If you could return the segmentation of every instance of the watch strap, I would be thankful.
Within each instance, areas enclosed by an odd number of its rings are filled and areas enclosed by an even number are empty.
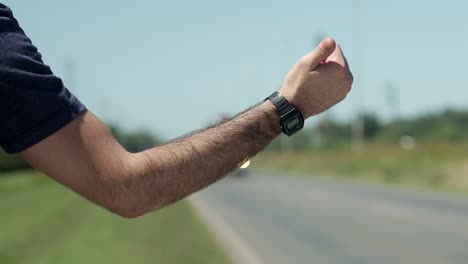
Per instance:
[[[301,112],[296,109],[294,105],[293,105],[285,98],[278,92],[275,92],[268,97],[264,101],[268,100],[272,102],[280,116],[280,125],[282,130],[286,135],[290,136],[302,128],[304,124],[304,118]]]
[[[295,107],[291,104],[290,104],[288,100],[282,96],[279,92],[275,92],[265,99],[265,101],[270,100],[276,108],[281,118],[282,117],[284,116],[288,113],[295,109]]]

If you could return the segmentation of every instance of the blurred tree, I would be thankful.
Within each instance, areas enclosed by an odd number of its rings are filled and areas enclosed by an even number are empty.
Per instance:
[[[111,131],[111,132],[118,142],[123,145],[124,141],[124,137],[125,133],[121,130],[117,124],[108,124],[108,126]]]
[[[346,142],[350,142],[351,138],[351,126],[349,123],[339,122],[330,118],[320,120],[312,129],[308,130],[312,135],[312,141],[309,145],[316,149],[321,149],[325,147],[331,147],[335,146],[340,145]]]
[[[110,124],[109,127],[116,140],[130,152],[137,152],[153,147],[162,143],[160,139],[151,133],[145,130],[141,130],[126,132],[119,128],[119,126],[115,124]],[[26,163],[17,155],[13,155],[5,153],[4,151],[0,149],[0,172],[17,170],[21,169],[30,168],[30,166]]]
[[[361,117],[362,120],[364,125],[363,130],[363,135],[366,140],[375,138],[380,131],[381,127],[381,126],[380,122],[375,114],[369,113],[364,113]]]
[[[13,155],[5,153],[4,151],[0,149],[0,172],[11,171],[20,169],[29,168],[29,165],[22,160],[18,155]]]
[[[388,142],[398,143],[402,136],[410,136],[420,140],[446,142],[468,142],[468,110],[464,111],[451,109],[435,113],[431,113],[416,117],[405,119],[394,120],[388,123],[382,123],[376,115],[372,113],[365,113],[361,117],[364,121],[364,137],[370,142],[378,140]],[[310,128],[305,128],[296,135],[295,146],[298,151],[311,150],[319,150],[345,144],[349,144],[351,136],[350,131],[350,122],[339,122],[331,118],[326,118],[318,121],[316,125]],[[280,150],[280,146],[278,140],[274,140],[268,149],[273,151]]]
[[[150,133],[146,131],[140,130],[142,131],[136,131],[129,133],[125,134],[123,142],[124,147],[130,152],[137,152],[145,150],[153,147],[161,143],[157,138]]]
[[[150,132],[145,130],[141,130],[126,132],[119,128],[119,126],[115,124],[110,124],[109,127],[113,135],[120,144],[126,149],[130,152],[138,152],[146,149],[151,148],[162,143],[162,141],[156,136]]]

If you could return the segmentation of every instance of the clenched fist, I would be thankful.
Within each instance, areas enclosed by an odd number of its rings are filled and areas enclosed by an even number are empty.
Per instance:
[[[339,45],[337,45],[333,39],[327,38],[320,43],[315,50],[301,58],[288,73],[279,92],[300,111],[301,111],[305,118],[318,114],[333,106],[345,98],[350,89],[353,82],[353,77],[350,71],[345,58]]]

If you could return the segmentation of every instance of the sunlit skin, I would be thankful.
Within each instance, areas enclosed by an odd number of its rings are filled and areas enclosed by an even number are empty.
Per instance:
[[[129,153],[115,140],[110,131],[90,110],[86,112],[63,128],[39,143],[22,152],[21,156],[34,167],[90,200],[126,218],[136,217],[174,202],[220,179],[248,158],[252,157],[270,143],[281,131],[278,113],[270,101],[266,101],[232,119],[217,126],[192,134],[168,144],[137,153]],[[301,111],[307,118],[322,112],[344,99],[351,88],[353,78],[340,47],[331,39],[324,39],[315,50],[301,58],[288,73],[279,92]]]

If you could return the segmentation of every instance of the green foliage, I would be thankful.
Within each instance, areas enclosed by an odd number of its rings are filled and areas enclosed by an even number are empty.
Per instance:
[[[146,149],[151,148],[161,143],[160,142],[160,141],[153,136],[153,135],[148,132],[144,131],[135,131],[137,132],[132,132],[125,135],[123,139],[123,143],[122,143],[127,150],[131,152],[138,152]]]
[[[151,133],[145,130],[141,130],[126,132],[121,129],[115,125],[110,125],[111,132],[120,144],[126,149],[130,152],[137,152],[151,148],[162,143],[162,140],[155,136]]]
[[[392,122],[384,126],[379,136],[381,139],[388,140],[398,140],[398,138],[404,135],[409,135],[414,137],[418,140],[454,142],[468,142],[468,111],[447,110],[440,113],[434,113],[411,119],[405,119]]]
[[[436,187],[466,192],[468,188],[468,151],[468,111],[445,110],[441,112],[383,123],[375,114],[367,113],[362,116],[365,142],[365,152],[358,154],[351,151],[351,124],[347,122],[341,122],[325,117],[312,127],[305,129],[295,136],[289,139],[289,145],[294,146],[293,151],[280,151],[284,140],[276,140],[266,153],[261,154],[253,163],[256,167],[291,171],[295,171],[312,175],[333,175],[338,177],[368,180],[396,184]],[[415,143],[412,148],[404,148],[399,144],[403,136],[413,139]]]
[[[0,172],[11,171],[21,169],[28,168],[28,165],[17,155],[13,155],[5,153],[4,151],[0,149]]]
[[[259,155],[252,162],[254,167],[270,171],[275,170],[290,172],[292,171],[312,177],[317,176],[332,176],[337,178],[377,182],[410,186],[441,189],[464,192],[468,193],[468,147],[468,143],[453,143],[449,142],[441,143],[420,141],[415,149],[410,151],[403,149],[398,144],[376,142],[366,144],[365,151],[359,154],[353,152],[350,144],[345,144],[332,148],[326,148],[316,151],[279,153],[275,152],[266,152]]]
[[[318,150],[338,146],[348,141],[351,135],[351,127],[349,124],[337,122],[332,119],[322,119],[313,127],[307,127],[300,131],[292,137],[288,137],[282,134],[274,140],[268,147],[268,151],[280,151],[284,148],[290,148],[296,151]]]
[[[195,216],[192,210],[186,202],[181,202],[140,218],[129,220],[120,218],[102,209],[56,183],[37,173],[25,172],[20,175],[0,178],[0,206],[2,213],[0,220],[0,264],[17,263],[58,263],[62,264],[95,263],[106,264],[137,263],[228,263],[227,259],[203,225]]]
[[[445,110],[439,113],[434,113],[412,118],[396,120],[387,123],[383,123],[374,113],[364,113],[361,117],[363,124],[363,135],[365,140],[369,143],[377,142],[386,143],[398,143],[403,136],[412,136],[416,141],[449,142],[468,142],[468,111]],[[285,145],[297,151],[313,151],[334,148],[338,147],[344,144],[349,144],[351,137],[351,126],[350,122],[342,122],[334,120],[330,118],[323,118],[317,123],[313,127],[305,128],[293,137],[286,139],[282,136],[277,138],[273,142],[267,149],[271,151],[280,151]]]
[[[377,116],[373,114],[368,113],[364,113],[361,117],[363,124],[363,134],[365,139],[374,139],[381,131],[382,127],[380,122]]]

